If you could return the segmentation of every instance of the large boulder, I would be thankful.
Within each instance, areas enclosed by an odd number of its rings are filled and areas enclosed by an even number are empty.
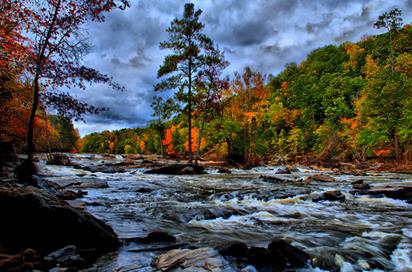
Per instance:
[[[30,186],[22,188],[8,188],[0,187],[0,216],[1,220],[0,229],[0,253],[16,254],[27,248],[31,248],[40,254],[44,255],[69,245],[75,245],[81,251],[88,252],[86,258],[92,259],[104,253],[117,249],[120,243],[112,228],[93,216],[86,212],[81,211],[70,206],[63,201],[39,189]]]
[[[171,165],[163,166],[158,168],[152,169],[145,172],[147,174],[159,174],[178,175],[186,175],[201,174],[205,174],[205,170],[203,166],[199,165],[191,164],[173,164]]]

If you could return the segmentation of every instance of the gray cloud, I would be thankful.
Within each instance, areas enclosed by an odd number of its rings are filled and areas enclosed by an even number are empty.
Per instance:
[[[330,44],[336,44],[348,41],[357,41],[364,36],[382,32],[373,28],[373,23],[381,13],[395,7],[401,8],[404,12],[404,22],[411,22],[412,0],[398,0],[394,1],[378,0],[316,0],[312,1],[302,0],[261,0],[251,1],[229,0],[197,0],[195,6],[204,10],[201,18],[205,25],[205,31],[224,51],[231,64],[225,72],[230,75],[248,65],[266,74],[278,74],[288,62],[301,62],[313,49]],[[171,20],[182,13],[184,2],[177,0],[164,1],[160,0],[133,0],[131,8],[125,11],[115,11],[109,14],[105,23],[92,23],[86,26],[91,42],[94,46],[92,52],[85,60],[85,64],[95,68],[111,76],[118,82],[126,87],[127,91],[119,93],[100,85],[91,87],[85,92],[73,92],[82,100],[98,106],[110,107],[110,111],[94,116],[88,116],[85,123],[76,123],[82,134],[109,129],[143,126],[151,119],[150,103],[153,95],[153,86],[157,81],[157,70],[167,52],[159,49],[159,42],[167,39],[166,29],[169,25]]]

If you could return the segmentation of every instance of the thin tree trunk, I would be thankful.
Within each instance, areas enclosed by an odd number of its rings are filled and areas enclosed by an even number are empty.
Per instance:
[[[197,164],[200,157],[200,153],[201,141],[203,134],[205,124],[206,120],[206,113],[208,109],[209,104],[210,94],[211,90],[209,88],[206,100],[206,103],[202,119],[201,128],[198,134],[197,151],[196,150],[195,164]]]
[[[158,122],[159,130],[158,128],[159,135],[160,147],[162,158],[164,155],[162,140],[162,130],[160,126],[161,126],[162,122],[160,115],[159,114]]]
[[[40,92],[39,81],[42,70],[41,67],[43,61],[47,46],[49,45],[49,41],[51,37],[53,29],[55,25],[61,4],[61,0],[59,0],[56,5],[52,20],[45,37],[44,42],[41,46],[37,61],[36,62],[36,72],[34,80],[33,99],[32,107],[29,121],[29,125],[27,139],[27,149],[28,161],[32,163],[35,147],[33,137],[35,118],[39,102],[39,96]]]
[[[33,156],[35,149],[34,141],[33,139],[34,129],[34,125],[36,113],[39,101],[39,89],[38,76],[37,74],[34,80],[33,99],[33,100],[31,112],[29,122],[28,134],[27,139],[28,143],[28,147],[27,152],[29,162],[33,161]]]
[[[394,136],[394,145],[395,155],[397,162],[400,158],[399,144],[399,140],[396,134]]]
[[[189,71],[188,76],[189,74],[188,87],[188,149],[189,155],[188,153],[189,159],[188,157],[189,163],[193,163],[192,144],[192,111],[191,107],[192,93],[192,62],[190,57],[189,62]]]

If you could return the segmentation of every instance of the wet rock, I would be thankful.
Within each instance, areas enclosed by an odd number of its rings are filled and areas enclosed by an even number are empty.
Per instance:
[[[363,190],[353,193],[365,195],[363,194],[365,194],[377,196],[383,196],[394,199],[404,200],[411,204],[412,204],[412,187],[391,187],[375,188],[375,187],[368,190]]]
[[[351,183],[352,184],[352,188],[354,189],[361,190],[367,190],[371,188],[369,184],[366,183],[362,180],[357,180]]]
[[[147,188],[140,188],[138,189],[134,192],[141,193],[149,193],[153,191],[153,189]]]
[[[37,186],[37,182],[31,177],[40,171],[33,161],[25,160],[22,163],[15,168],[15,178],[16,176],[18,182],[23,183],[25,183],[33,186]]]
[[[63,267],[55,267],[51,269],[47,272],[76,272],[79,270],[75,268]]]
[[[272,258],[269,251],[265,248],[257,247],[250,247],[248,251],[248,256],[247,258],[249,263],[250,263],[255,267],[259,269],[264,268],[271,268],[276,271],[282,269],[280,268],[284,267],[285,263],[281,263],[277,260]]]
[[[256,268],[254,266],[250,265],[247,266],[242,269],[241,268],[241,272],[257,272]]]
[[[64,200],[73,200],[78,198],[82,198],[83,196],[87,195],[87,192],[79,190],[78,191],[66,190],[61,190],[59,197]]]
[[[98,180],[90,180],[86,181],[81,181],[80,183],[73,186],[71,187],[82,189],[92,188],[96,189],[100,189],[109,188],[109,186],[107,182],[106,181]]]
[[[330,176],[326,175],[313,175],[308,177],[303,181],[308,182],[316,181],[320,182],[336,182],[336,179]]]
[[[176,238],[172,235],[168,233],[164,232],[151,232],[145,237],[141,237],[127,238],[123,240],[128,243],[132,242],[145,243],[172,243],[176,242]]]
[[[0,187],[0,212],[1,216],[0,235],[1,250],[14,254],[21,251],[26,248],[32,248],[40,254],[47,254],[69,244],[73,244],[80,249],[85,249],[94,248],[94,252],[87,257],[97,257],[104,253],[116,249],[120,244],[118,239],[112,228],[88,213],[75,209],[63,201],[41,190],[29,186],[25,188],[4,188]]]
[[[325,199],[325,200],[332,201],[345,201],[345,196],[341,191],[337,190],[331,190],[333,191],[328,191],[323,194]]]
[[[256,267],[259,271],[283,271],[286,269],[294,269],[304,267],[308,263],[309,259],[309,255],[305,252],[291,245],[287,242],[281,239],[277,239],[272,241],[267,248],[254,247],[250,247],[247,253],[247,262],[253,265],[253,269]]]
[[[261,175],[259,178],[267,182],[280,183],[291,183],[299,181],[294,178],[278,176],[273,176]]]
[[[273,257],[277,256],[281,258],[280,262],[285,262],[293,267],[301,267],[305,266],[309,259],[309,255],[305,252],[291,245],[285,241],[281,239],[276,239],[278,240],[274,240],[269,244],[268,249],[270,251],[270,255]]]
[[[174,165],[170,165],[164,166],[150,170],[149,170],[144,173],[149,174],[159,174],[178,175],[187,175],[200,174],[204,174],[205,170],[203,166],[191,164],[172,164]]]
[[[97,173],[97,172],[110,174],[115,173],[119,173],[124,172],[124,169],[111,165],[109,166],[88,166],[82,167],[82,169],[90,172]]]
[[[276,174],[291,174],[291,169],[290,171],[289,167],[285,166],[278,168],[275,173]]]
[[[80,257],[80,256],[75,245],[69,245],[65,247],[51,253],[44,257],[44,261],[48,264],[49,267],[59,266],[60,267],[80,267],[85,266],[86,263],[84,259]]]
[[[15,271],[17,272],[30,271],[41,266],[41,259],[37,252],[32,249],[28,248],[20,253],[14,255],[10,255],[0,254],[0,271]]]
[[[54,154],[49,154],[47,157],[47,164],[52,165],[67,166],[71,166],[72,164],[70,158],[66,154],[58,153],[52,153]]]
[[[333,190],[325,192],[322,194],[313,194],[312,196],[312,200],[313,202],[326,201],[338,201],[342,202],[345,201],[345,196],[341,191],[337,190]]]
[[[228,173],[228,174],[232,173],[231,170],[225,167],[222,167],[218,169],[218,173]]]
[[[188,249],[178,249],[169,251],[159,256],[155,257],[152,264],[155,270],[155,271],[159,271],[190,272],[188,271],[205,272],[209,271],[218,272],[231,272],[235,270],[230,267],[228,263],[216,250],[209,248],[201,248],[192,250]]]
[[[236,242],[225,248],[219,251],[220,254],[224,256],[231,256],[237,258],[246,258],[248,255],[248,247],[245,243],[241,242]]]

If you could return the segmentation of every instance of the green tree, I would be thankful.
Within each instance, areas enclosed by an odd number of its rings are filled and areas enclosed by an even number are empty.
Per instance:
[[[192,118],[193,96],[195,79],[203,68],[204,60],[204,51],[213,47],[212,40],[201,32],[204,26],[199,20],[202,10],[195,10],[194,4],[190,3],[184,6],[183,18],[175,18],[168,29],[166,30],[169,34],[169,40],[161,43],[159,48],[172,50],[172,54],[165,57],[164,62],[158,70],[158,78],[165,77],[162,81],[155,86],[155,90],[162,90],[173,89],[178,90],[176,94],[177,99],[185,104],[188,118],[188,144],[189,148],[188,152],[189,162],[193,161],[192,142]]]
[[[402,20],[401,14],[402,16],[402,12],[400,9],[396,8],[388,12],[385,12],[381,15],[378,18],[374,25],[378,29],[382,28],[386,28],[388,30],[389,36],[390,55],[391,67],[393,73],[394,71],[395,59],[394,52],[393,37],[394,33],[398,31],[401,28],[403,19]]]

